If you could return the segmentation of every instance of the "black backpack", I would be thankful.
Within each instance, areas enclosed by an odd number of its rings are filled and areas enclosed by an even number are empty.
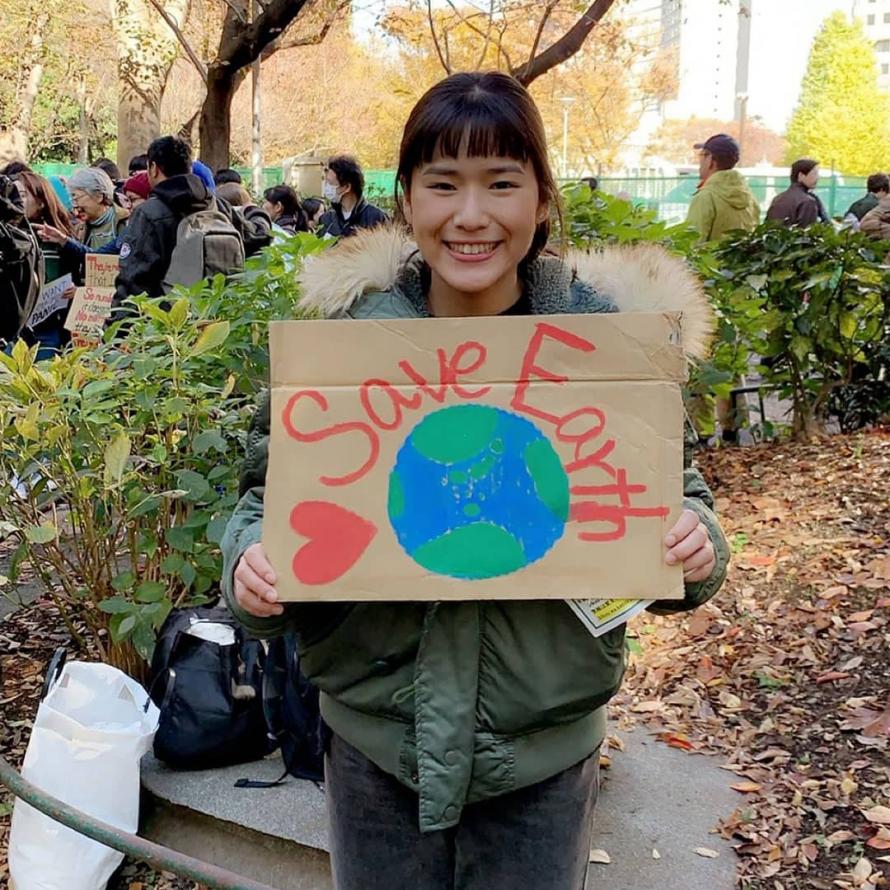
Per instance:
[[[36,238],[24,216],[16,186],[7,176],[0,176],[0,339],[11,341],[17,338],[32,313],[44,283],[44,259]]]
[[[266,655],[262,642],[248,636],[226,608],[201,608],[175,610],[170,614],[161,629],[152,659],[151,672],[151,696],[161,713],[154,745],[155,757],[176,769],[205,769],[258,760],[274,750],[275,744],[267,731],[262,698],[263,677]],[[208,637],[225,637],[221,642]]]

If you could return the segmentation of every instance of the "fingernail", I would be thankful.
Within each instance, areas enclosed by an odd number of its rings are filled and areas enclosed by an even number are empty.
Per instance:
[[[673,546],[676,541],[675,537],[673,535],[669,535],[665,538],[665,542],[666,546]]]
[[[666,555],[665,560],[668,564],[672,565],[676,563],[678,559],[674,555],[670,553]]]

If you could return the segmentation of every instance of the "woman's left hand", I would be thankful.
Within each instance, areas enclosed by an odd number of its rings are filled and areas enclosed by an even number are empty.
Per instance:
[[[686,509],[682,513],[678,521],[668,533],[664,542],[666,547],[665,562],[669,565],[683,564],[684,581],[689,582],[703,581],[709,577],[715,566],[716,560],[714,549],[707,527],[703,524],[696,512]]]

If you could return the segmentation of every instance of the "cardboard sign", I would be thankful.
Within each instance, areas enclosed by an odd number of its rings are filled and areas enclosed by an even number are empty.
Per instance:
[[[276,322],[270,326],[272,387],[270,453],[264,500],[263,545],[278,576],[277,590],[284,601],[354,600],[581,599],[675,599],[683,596],[682,567],[665,565],[663,538],[682,510],[683,412],[680,388],[686,372],[677,316],[666,314],[611,314],[574,316]]]
[[[96,344],[101,338],[104,326],[111,314],[115,289],[110,287],[86,287],[76,289],[65,323],[65,328],[77,336],[76,345]]]
[[[108,254],[87,253],[85,257],[85,283],[87,287],[102,288],[114,288],[120,265],[120,261],[118,255]]]
[[[69,306],[69,301],[65,296],[66,291],[73,286],[73,279],[69,273],[46,284],[42,290],[27,323],[27,327],[34,328],[56,312]]]

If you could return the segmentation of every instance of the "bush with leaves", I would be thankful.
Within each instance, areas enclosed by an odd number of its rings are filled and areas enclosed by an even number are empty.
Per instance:
[[[750,233],[725,240],[715,252],[714,263],[719,272],[713,276],[711,291],[728,336],[719,338],[739,343],[739,352],[763,357],[760,370],[766,383],[777,388],[782,398],[790,398],[793,406],[792,432],[800,439],[820,430],[833,399],[843,390],[878,373],[882,344],[886,343],[890,306],[890,270],[880,262],[888,247],[850,230],[836,231],[829,224],[790,229],[775,223],[765,223]],[[873,406],[875,418],[890,407]]]
[[[98,348],[67,351],[47,362],[34,363],[35,352],[18,342],[10,355],[0,354],[0,513],[3,533],[18,540],[8,573],[13,582],[25,561],[44,583],[73,636],[105,660],[141,678],[159,627],[173,607],[203,602],[218,584],[221,568],[219,542],[236,499],[244,436],[255,392],[267,378],[266,322],[298,315],[294,270],[303,257],[324,246],[313,236],[302,236],[273,247],[231,283],[221,277],[176,295],[168,309],[159,301],[138,297],[123,340],[115,340],[113,330]]]

